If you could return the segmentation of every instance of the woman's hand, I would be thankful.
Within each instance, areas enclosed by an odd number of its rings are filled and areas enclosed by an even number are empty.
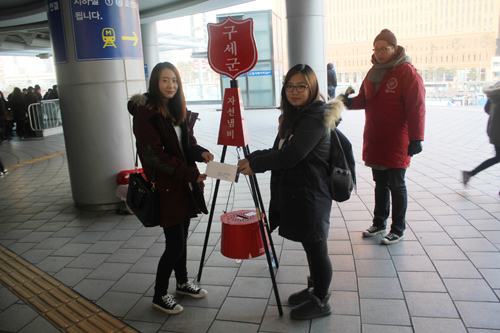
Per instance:
[[[207,175],[205,174],[200,174],[197,179],[196,182],[199,183],[200,183],[207,179]]]
[[[238,164],[239,170],[240,168],[240,173],[244,174],[245,175],[253,175],[254,173],[250,166],[249,161],[245,159],[243,160],[241,160]]]
[[[239,166],[241,170],[241,166],[245,164],[249,163],[248,159],[243,159],[238,162],[238,168]]]
[[[209,163],[207,162],[212,161],[214,160],[214,155],[209,152],[203,152],[202,155],[201,155],[204,160],[205,163]]]

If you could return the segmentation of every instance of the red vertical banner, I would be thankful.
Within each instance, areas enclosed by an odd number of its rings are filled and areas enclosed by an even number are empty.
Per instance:
[[[230,146],[243,147],[247,145],[249,141],[249,134],[246,122],[243,102],[240,88],[227,88],[224,95],[222,107],[221,123],[219,130],[218,144]]]
[[[253,19],[237,20],[229,17],[222,22],[217,24],[208,24],[208,33],[209,37],[208,52],[208,60],[211,67],[215,72],[229,77],[234,81],[239,76],[249,71],[256,65],[258,57],[257,48],[253,32]],[[245,116],[243,103],[240,88],[227,88],[223,98],[221,122],[219,132],[218,144],[222,145],[242,147],[246,146],[249,141],[249,136]]]

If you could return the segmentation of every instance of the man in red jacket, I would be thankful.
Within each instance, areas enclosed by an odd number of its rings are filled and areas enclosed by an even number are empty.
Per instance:
[[[385,29],[375,38],[372,59],[373,65],[364,80],[360,88],[359,95],[351,99],[344,98],[346,106],[351,109],[365,109],[365,121],[362,156],[366,165],[372,168],[373,178],[375,185],[375,203],[373,225],[362,233],[364,237],[371,237],[386,231],[387,220],[390,212],[390,204],[392,198],[392,225],[389,233],[383,237],[382,244],[394,244],[404,238],[405,218],[407,207],[407,191],[405,181],[405,173],[410,164],[411,156],[421,152],[424,138],[425,116],[425,90],[422,79],[406,54],[404,48],[397,44],[396,36],[389,29]]]

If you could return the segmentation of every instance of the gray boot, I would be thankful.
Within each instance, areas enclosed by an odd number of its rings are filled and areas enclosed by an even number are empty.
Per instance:
[[[311,278],[309,276],[307,277],[308,281],[308,286],[307,288],[295,293],[291,294],[288,299],[288,304],[293,305],[297,305],[301,304],[310,300],[310,297],[309,290],[313,288],[314,284]]]
[[[306,320],[318,318],[331,315],[332,311],[329,302],[330,295],[327,295],[321,300],[311,292],[310,295],[310,300],[306,302],[296,306],[292,309],[290,314],[292,319],[302,320]]]

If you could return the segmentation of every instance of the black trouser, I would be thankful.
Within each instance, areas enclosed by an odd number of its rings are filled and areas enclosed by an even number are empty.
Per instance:
[[[16,133],[18,137],[24,137],[25,135],[25,120],[27,119],[18,117],[19,118],[15,118],[16,128]]]
[[[170,227],[163,228],[166,242],[165,250],[159,261],[156,278],[155,287],[155,296],[161,296],[167,294],[169,281],[172,271],[174,271],[177,283],[182,284],[188,281],[187,266],[187,239],[190,220],[184,222]]]
[[[328,253],[327,240],[310,243],[302,243],[304,249],[306,253],[310,272],[310,276],[314,284],[314,295],[321,300],[329,293],[329,289],[332,278],[332,265]]]
[[[496,156],[485,161],[478,166],[472,171],[471,170],[471,175],[474,176],[478,173],[490,167],[491,166],[500,162],[500,146],[496,145],[495,144],[495,148]]]
[[[381,170],[372,169],[373,179],[375,182],[375,203],[373,225],[380,227],[384,227],[386,226],[390,211],[391,197],[392,199],[392,223],[390,232],[401,236],[404,234],[405,226],[405,218],[407,207],[407,191],[405,181],[405,175],[406,169],[400,168],[389,168],[391,169]]]
[[[6,123],[3,117],[1,115],[0,118],[0,140],[1,140],[0,142],[6,140],[6,131],[5,127]]]
[[[7,121],[5,121],[5,140],[10,140],[12,138],[13,134],[13,121],[11,120]]]

